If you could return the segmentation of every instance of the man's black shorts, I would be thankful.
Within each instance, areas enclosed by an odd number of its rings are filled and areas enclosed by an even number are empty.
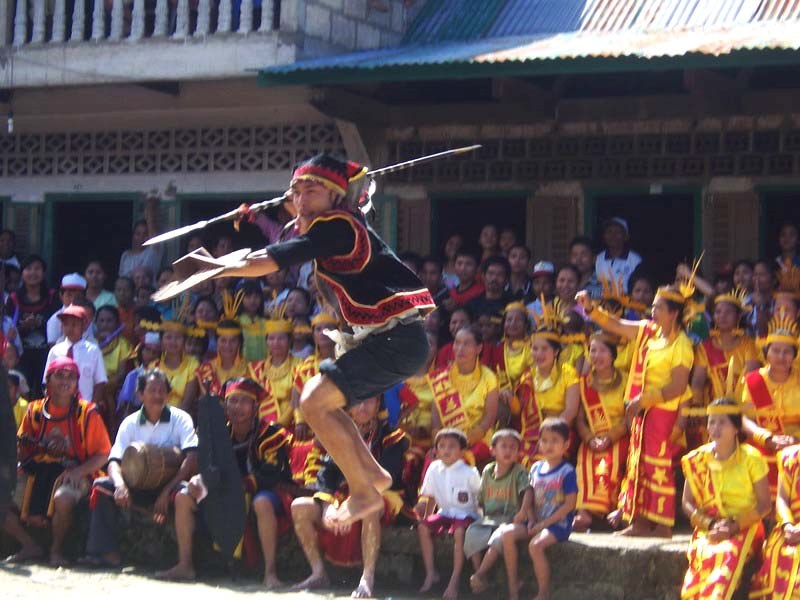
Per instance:
[[[336,360],[326,359],[320,365],[320,372],[329,377],[345,396],[348,406],[352,406],[384,392],[395,385],[419,372],[425,365],[429,350],[429,343],[421,320],[405,324],[399,324],[387,331],[368,336],[360,345],[346,353]]]

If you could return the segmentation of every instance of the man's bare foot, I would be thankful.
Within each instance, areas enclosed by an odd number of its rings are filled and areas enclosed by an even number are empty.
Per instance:
[[[49,565],[53,567],[59,567],[66,566],[70,563],[60,552],[51,550],[50,555],[49,561]]]
[[[473,593],[478,594],[483,593],[488,587],[488,585],[482,577],[476,573],[469,578],[470,587]]]
[[[320,573],[312,573],[309,577],[297,584],[291,587],[289,591],[296,592],[307,590],[313,590],[328,587],[330,583],[327,575],[324,571]]]
[[[372,590],[374,581],[373,582],[373,578],[369,578],[362,576],[359,582],[358,586],[351,594],[351,598],[372,598],[373,594]]]
[[[361,492],[352,494],[340,505],[332,519],[335,523],[343,525],[354,523],[363,519],[368,516],[384,508],[383,496],[372,487]]]
[[[265,573],[263,581],[263,586],[268,590],[274,590],[283,587],[285,584],[273,573]]]
[[[573,531],[580,533],[586,532],[590,528],[592,524],[592,518],[591,514],[584,510],[580,510],[574,518],[573,523]]]
[[[422,586],[419,590],[420,593],[425,593],[429,591],[435,584],[439,582],[440,578],[437,572],[434,572],[427,574]]]
[[[154,575],[156,579],[168,581],[192,581],[196,579],[196,573],[193,567],[189,566],[189,567],[178,564],[170,569],[162,571],[157,571]]]
[[[443,600],[457,600],[458,596],[458,582],[451,582],[445,590],[442,596]]]
[[[34,543],[24,546],[16,553],[6,558],[4,562],[13,563],[22,563],[38,559],[44,557],[44,550],[38,545]]]
[[[673,533],[671,528],[664,525],[655,525],[650,532],[649,536],[662,538],[671,539]]]

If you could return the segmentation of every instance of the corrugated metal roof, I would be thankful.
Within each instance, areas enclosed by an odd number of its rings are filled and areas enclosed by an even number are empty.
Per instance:
[[[703,66],[736,66],[738,58],[746,55],[751,64],[800,63],[800,19],[800,0],[432,0],[421,12],[406,38],[415,41],[396,47],[320,58],[261,70],[260,81],[268,85],[287,83],[331,83],[381,79],[382,75],[396,80],[457,77],[490,76],[496,74],[484,67],[493,65],[518,74],[555,74],[571,68],[571,73],[623,67],[611,63],[625,59],[625,69],[649,68],[647,61],[661,60],[660,68],[679,68],[674,59],[689,55],[704,58]]]
[[[800,19],[800,0],[430,0],[408,31],[404,43],[428,43],[496,37],[590,31],[662,30],[742,24],[766,20],[783,21]]]

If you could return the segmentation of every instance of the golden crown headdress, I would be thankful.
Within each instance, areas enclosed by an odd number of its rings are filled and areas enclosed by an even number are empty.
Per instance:
[[[772,316],[768,324],[768,329],[767,336],[758,339],[758,345],[763,348],[773,343],[785,343],[798,347],[798,335],[800,335],[800,327],[798,327],[797,321],[790,316],[784,308],[777,314]]]
[[[291,334],[293,329],[292,321],[286,317],[286,303],[278,303],[272,307],[270,314],[266,322],[266,333],[284,333]]]
[[[535,325],[533,338],[542,338],[561,343],[561,336],[563,328],[564,316],[563,305],[558,298],[551,302],[546,302],[543,293],[540,297],[541,310],[541,314],[534,313],[533,317]]]
[[[222,292],[223,305],[222,316],[216,328],[217,335],[239,335],[242,331],[238,318],[238,312],[244,297],[244,293],[242,289],[238,290],[235,295],[230,293],[227,289]],[[226,326],[219,326],[224,322]]]
[[[749,294],[746,289],[739,286],[736,286],[735,288],[723,294],[716,296],[714,300],[714,305],[721,302],[727,302],[737,307],[740,312],[749,312],[752,308],[747,304]]]
[[[190,294],[185,294],[182,298],[173,300],[171,304],[171,317],[168,319],[163,319],[161,325],[161,330],[165,332],[168,331],[173,331],[185,334],[187,333],[187,323],[191,314],[192,304]]]
[[[800,297],[800,268],[791,262],[785,261],[780,265],[780,269],[777,275],[778,285],[778,289],[774,294],[775,297],[782,295],[787,295],[796,300]]]

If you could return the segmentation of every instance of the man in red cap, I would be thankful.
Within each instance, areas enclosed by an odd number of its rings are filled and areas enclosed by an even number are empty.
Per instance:
[[[45,367],[46,372],[50,363],[57,358],[66,357],[73,359],[78,366],[80,373],[79,391],[82,398],[89,401],[93,401],[108,415],[113,413],[105,401],[104,392],[107,379],[101,351],[95,342],[83,338],[83,334],[89,324],[89,317],[84,307],[73,304],[64,308],[58,315],[62,328],[64,338],[52,347],[49,351]]]
[[[16,561],[30,560],[43,555],[43,550],[23,529],[21,521],[37,526],[45,526],[49,520],[52,526],[52,542],[50,550],[50,564],[55,565],[65,564],[62,546],[71,525],[73,509],[78,502],[87,497],[92,482],[106,462],[111,446],[108,434],[95,404],[81,398],[78,392],[79,366],[70,358],[62,357],[51,360],[45,372],[46,396],[31,403],[18,431],[20,464],[27,477],[20,509],[20,516],[10,510],[5,517],[4,530],[22,544],[21,550],[11,558]]]
[[[436,308],[430,293],[411,270],[406,267],[368,224],[359,209],[360,200],[354,188],[365,183],[367,168],[326,155],[318,155],[295,167],[288,192],[297,215],[293,225],[298,235],[289,241],[271,245],[225,268],[217,277],[260,277],[275,271],[313,260],[318,284],[324,296],[338,311],[346,326],[346,331],[328,332],[337,342],[337,359],[322,361],[319,373],[305,385],[300,401],[301,410],[307,422],[346,477],[351,495],[336,510],[326,512],[326,519],[342,527],[381,511],[383,505],[382,493],[392,485],[392,477],[374,458],[345,410],[381,393],[418,372],[425,362],[429,344],[423,325],[424,316]]]

